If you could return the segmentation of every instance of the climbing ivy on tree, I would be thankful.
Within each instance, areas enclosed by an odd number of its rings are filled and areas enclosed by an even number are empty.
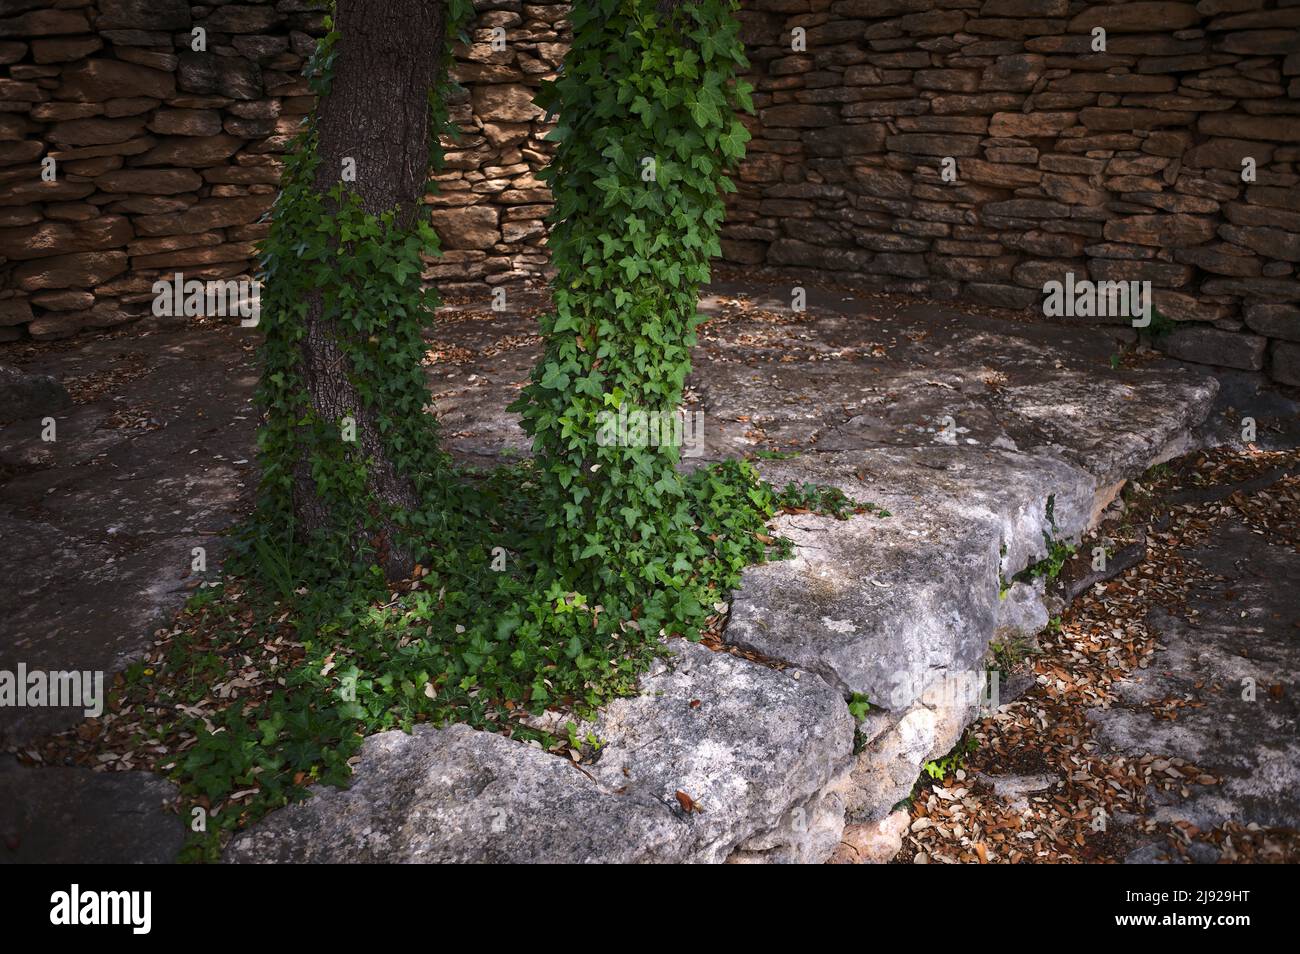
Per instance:
[[[708,477],[694,483],[678,473],[679,449],[674,446],[623,446],[600,441],[601,415],[627,407],[651,416],[677,413],[696,337],[698,289],[709,277],[708,259],[720,253],[719,231],[724,215],[723,193],[735,190],[726,173],[742,158],[748,133],[735,112],[751,108],[749,87],[737,74],[746,67],[733,0],[598,0],[572,9],[573,42],[558,80],[544,85],[538,103],[558,116],[556,156],[544,174],[555,200],[548,245],[555,268],[553,311],[541,320],[546,350],[518,404],[540,460],[541,499],[556,574],[567,588],[600,593],[608,611],[640,611],[653,625],[673,620],[689,632],[700,613],[697,564],[708,552],[698,532]]]
[[[265,417],[258,439],[262,476],[256,543],[260,560],[308,582],[354,579],[358,572],[381,570],[392,579],[408,574],[420,551],[460,517],[448,502],[448,463],[439,449],[436,419],[423,411],[429,395],[422,368],[424,336],[439,299],[422,281],[423,257],[438,255],[438,241],[421,202],[431,174],[442,166],[441,135],[451,131],[446,106],[452,43],[473,10],[468,0],[429,4],[414,0],[342,0],[308,69],[317,104],[286,160],[269,235],[261,248],[263,371],[257,399]],[[377,54],[409,57],[398,77],[375,75]],[[347,58],[346,75],[333,85],[340,59]]]
[[[420,281],[421,256],[436,254],[436,238],[421,217],[400,206],[375,212],[343,182],[327,182],[325,140],[314,113],[287,165],[265,253],[265,368],[259,398],[267,418],[259,436],[264,477],[251,554],[286,601],[306,583],[297,613],[313,654],[303,681],[328,686],[348,674],[346,713],[371,729],[420,717],[499,725],[502,711],[561,703],[589,708],[632,687],[645,662],[659,650],[660,632],[694,636],[747,564],[763,560],[776,541],[764,531],[778,499],[747,462],[735,461],[681,477],[674,447],[599,447],[598,412],[629,400],[647,411],[676,411],[697,323],[696,298],[718,244],[727,170],[741,157],[746,134],[734,111],[749,104],[747,87],[735,77],[745,64],[732,2],[705,0],[680,4],[604,0],[574,9],[575,41],[560,78],[543,92],[543,102],[561,113],[558,158],[546,175],[555,191],[556,312],[544,321],[545,355],[524,398],[525,424],[536,436],[541,459],[491,477],[459,473],[439,448],[420,361],[436,295]],[[398,602],[407,609],[400,621],[357,605],[380,591],[349,584],[350,604],[323,604],[318,585],[386,568],[391,580],[410,573],[415,557],[423,561],[420,593]],[[323,404],[304,356],[320,313],[330,318],[338,347],[333,356],[358,407]],[[313,65],[322,114],[328,111],[338,51],[350,41],[345,21],[324,40]],[[430,164],[438,167],[438,131],[446,129],[444,72],[428,90]],[[342,411],[372,420],[372,443],[339,441]],[[462,0],[453,4],[440,53],[468,12]],[[322,663],[340,650],[352,656],[356,671]],[[509,552],[506,573],[488,568],[493,551]],[[399,552],[410,562],[387,568],[384,550]],[[377,478],[400,477],[395,495]],[[409,633],[393,653],[394,628]]]
[[[298,797],[312,780],[341,781],[362,735],[393,727],[460,722],[560,746],[522,716],[554,707],[584,718],[609,698],[630,693],[668,634],[696,638],[749,564],[788,553],[789,542],[767,534],[766,521],[781,507],[846,516],[866,510],[833,489],[791,485],[779,495],[747,461],[730,461],[682,475],[674,446],[621,446],[601,441],[601,413],[625,407],[670,416],[680,405],[698,320],[696,300],[718,242],[728,170],[742,157],[747,134],[735,113],[750,106],[733,0],[595,0],[573,8],[574,45],[541,102],[559,115],[557,160],[545,173],[556,199],[550,243],[555,267],[554,311],[543,319],[544,354],[518,405],[538,457],[484,473],[455,468],[440,448],[421,361],[437,295],[420,281],[423,259],[438,252],[420,202],[429,170],[441,163],[450,40],[470,13],[469,0],[450,0],[444,21],[427,0],[337,0],[338,15],[310,67],[320,102],[286,163],[272,228],[263,248],[262,489],[241,560],[261,586],[203,589],[191,603],[186,630],[146,685],[128,687],[133,704],[168,700],[162,710],[196,741],[171,769],[186,799],[212,810],[227,830]],[[275,688],[252,698],[232,697],[218,717],[179,715],[234,663],[256,655]],[[375,119],[363,96],[413,77],[423,117],[400,113],[406,140]],[[364,160],[387,145],[399,157],[377,181]],[[194,845],[196,857],[214,858],[221,839],[215,828]],[[290,628],[294,658],[267,657],[261,647],[280,643]],[[340,181],[337,166],[356,148],[357,182]],[[213,671],[195,669],[198,646],[224,648],[205,655]],[[217,813],[230,792],[257,795]],[[346,417],[355,422],[358,440],[341,440]],[[375,64],[393,67],[375,88]],[[373,113],[393,105],[372,96]]]

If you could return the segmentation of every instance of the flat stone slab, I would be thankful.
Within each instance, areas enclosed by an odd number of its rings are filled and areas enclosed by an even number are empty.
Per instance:
[[[1008,579],[1042,552],[1047,497],[1053,495],[1061,533],[1079,533],[1091,509],[1094,489],[1088,475],[1052,457],[1038,459],[998,450],[925,447],[809,455],[795,460],[764,463],[760,469],[778,485],[788,480],[827,483],[887,509],[891,516],[861,515],[845,521],[811,515],[785,517],[776,526],[797,544],[794,559],[747,568],[737,592],[725,637],[728,642],[816,671],[844,693],[865,695],[874,705],[901,711],[916,701],[933,680],[947,673],[976,668],[998,623],[1000,574]]]
[[[580,766],[534,746],[463,726],[385,732],[365,740],[350,789],[323,789],[306,802],[277,811],[231,842],[225,856],[229,862],[721,862],[732,858],[789,861],[822,860],[839,843],[843,806],[819,804],[819,796],[845,769],[852,750],[853,723],[840,697],[814,676],[781,672],[681,641],[673,641],[673,656],[660,670],[646,677],[640,695],[610,704],[593,727],[604,743],[597,762]]]
[[[0,863],[126,864],[175,862],[185,838],[185,828],[177,815],[164,813],[163,805],[176,799],[177,786],[149,772],[97,772],[82,768],[58,767],[23,767],[14,758],[0,758]]]
[[[1187,608],[1198,612],[1195,626],[1182,616],[1156,611],[1147,618],[1163,647],[1149,666],[1114,687],[1121,701],[1110,708],[1089,710],[1098,740],[1110,750],[1134,754],[1156,753],[1182,758],[1221,779],[1216,786],[1191,786],[1191,795],[1152,813],[1160,822],[1190,821],[1203,831],[1228,821],[1300,829],[1300,703],[1291,689],[1300,681],[1300,553],[1268,542],[1240,523],[1229,522],[1187,554],[1220,579],[1198,593]],[[1160,719],[1139,707],[1168,698],[1193,698],[1198,704],[1179,708],[1177,720]],[[1255,683],[1254,699],[1243,698],[1247,679]]]
[[[734,604],[727,638],[791,664],[802,676],[684,645],[676,670],[647,676],[640,696],[608,706],[593,729],[606,743],[599,761],[579,768],[522,743],[458,727],[368,739],[352,787],[276,812],[232,844],[230,858],[485,860],[822,860],[834,849],[844,817],[846,778],[873,771],[851,757],[853,726],[843,699],[861,691],[878,706],[870,728],[877,750],[913,756],[946,744],[965,716],[917,710],[925,682],[978,667],[993,632],[1007,620],[998,584],[1042,555],[1049,497],[1060,538],[1080,534],[1123,479],[1184,448],[1215,397],[1215,380],[1160,359],[1148,370],[1114,370],[1117,329],[1015,321],[926,303],[852,299],[811,289],[808,312],[793,315],[779,289],[748,289],[751,308],[731,307],[741,289],[717,286],[702,304],[711,319],[700,331],[686,405],[704,416],[704,445],[684,466],[765,450],[798,451],[798,457],[760,462],[773,481],[828,482],[894,513],[841,522],[809,515],[785,517],[780,526],[798,544],[794,560],[749,569]],[[150,626],[185,599],[190,548],[204,544],[215,568],[222,530],[246,510],[251,493],[255,332],[223,327],[146,336],[126,334],[43,352],[22,369],[63,379],[76,403],[59,418],[60,440],[50,447],[20,421],[0,431],[0,528],[18,543],[1,603],[0,667],[115,670],[148,645]],[[529,450],[517,417],[504,410],[524,384],[541,347],[530,317],[492,313],[487,302],[442,312],[425,366],[448,449],[463,461],[487,465]],[[54,709],[0,712],[0,741],[12,746],[78,719]],[[84,377],[115,369],[119,380],[87,397]],[[919,727],[903,746],[888,735],[904,722]]]
[[[58,377],[73,395],[74,404],[54,413],[56,441],[42,441],[40,418],[18,419],[0,427],[0,532],[6,585],[0,591],[0,669],[101,671],[109,674],[122,669],[150,644],[154,627],[165,624],[188,596],[194,547],[204,547],[211,576],[215,576],[225,544],[219,534],[247,510],[255,482],[251,396],[256,380],[251,351],[254,341],[230,328],[87,339],[52,347],[23,369]],[[77,724],[80,709],[0,709],[0,748],[17,748],[30,739]]]
[[[26,418],[62,410],[71,403],[71,399],[61,385],[50,375],[28,373],[6,365],[0,365],[0,418],[5,420]]]

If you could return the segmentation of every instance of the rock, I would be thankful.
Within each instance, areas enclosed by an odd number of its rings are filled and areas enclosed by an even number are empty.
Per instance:
[[[533,103],[533,90],[526,86],[515,84],[492,84],[474,87],[471,94],[475,113],[486,121],[503,123],[518,122],[527,122],[542,116],[542,110]]]
[[[121,216],[103,215],[90,220],[71,224],[47,221],[39,224],[11,229],[0,229],[0,255],[15,260],[35,259],[76,252],[83,252],[121,247],[132,237],[132,229],[127,219]]]
[[[96,23],[97,30],[139,29],[146,30],[189,30],[192,21],[189,3],[185,0],[99,0],[100,15]]]
[[[1003,188],[1017,188],[1038,183],[1042,177],[1042,173],[1035,168],[1011,164],[998,164],[972,158],[964,158],[958,165],[958,179]]]
[[[965,157],[979,155],[979,139],[972,136],[950,136],[914,133],[894,135],[886,138],[887,150],[918,155],[948,157]]]
[[[1199,130],[1205,134],[1245,140],[1269,140],[1290,143],[1300,140],[1300,117],[1274,116],[1256,116],[1234,113],[1206,113],[1201,116],[1197,124]]]
[[[218,7],[201,23],[210,33],[263,33],[273,30],[284,17],[270,6],[230,5]]]
[[[1290,262],[1300,262],[1300,234],[1276,228],[1223,225],[1219,229],[1220,236],[1226,240],[1244,248],[1250,249],[1265,257]]]
[[[993,225],[989,218],[1008,218],[1053,219],[1070,218],[1070,206],[1058,202],[1033,199],[1014,199],[1005,201],[989,202],[984,205],[983,212],[986,224]]]
[[[177,815],[164,813],[163,806],[179,795],[176,786],[148,772],[96,772],[82,768],[48,767],[22,767],[10,756],[0,760],[0,863],[91,864],[159,864],[175,862],[186,836],[184,827]]]
[[[140,195],[120,200],[113,203],[109,208],[113,212],[143,215],[153,215],[181,211],[193,204],[196,200],[192,195],[172,196],[148,196]]]
[[[99,37],[92,36],[34,40],[31,45],[34,62],[40,64],[59,63],[81,59],[102,48],[104,43]]]
[[[282,36],[253,36],[239,35],[232,38],[232,44],[237,51],[246,58],[259,64],[264,65],[279,55],[287,51],[290,44],[289,38]]]
[[[1150,130],[1162,126],[1185,126],[1196,119],[1197,114],[1189,111],[1112,107],[1102,108],[1089,107],[1081,110],[1079,114],[1080,121],[1091,130],[1108,131]]]
[[[1290,54],[1297,51],[1297,38],[1295,29],[1282,30],[1255,30],[1225,34],[1220,43],[1222,50],[1229,53],[1244,54],[1250,56],[1263,56],[1273,54]]]
[[[191,234],[232,225],[238,225],[254,221],[270,208],[274,201],[274,195],[258,195],[232,198],[218,198],[205,200],[184,211],[174,214],[136,217],[135,224],[137,234],[143,236],[157,236],[177,234]]]
[[[825,106],[797,104],[787,104],[767,108],[760,111],[761,121],[768,126],[780,126],[822,128],[835,125],[839,118],[835,110]]]
[[[0,165],[13,165],[26,163],[36,159],[45,151],[42,143],[35,140],[16,143],[0,142]]]
[[[96,178],[95,185],[105,193],[167,195],[196,191],[202,184],[204,179],[191,169],[153,169],[143,170],[127,169],[107,173]]]
[[[1185,361],[1255,371],[1262,370],[1267,339],[1259,336],[1233,333],[1210,328],[1198,327],[1194,328],[1178,328],[1158,342],[1158,347],[1172,357]]]
[[[1252,142],[1244,139],[1211,139],[1191,149],[1183,156],[1184,163],[1194,169],[1229,169],[1236,173],[1242,171],[1242,160],[1250,157],[1261,165],[1268,165],[1273,159],[1273,152],[1276,147],[1269,143]]]
[[[1064,258],[1081,257],[1084,250],[1084,241],[1080,236],[1052,233],[1040,230],[1033,230],[1029,232],[1003,236],[1000,241],[1003,246],[1037,256],[1056,258]]]
[[[774,265],[791,265],[814,268],[827,268],[841,270],[866,271],[874,257],[871,253],[817,245],[792,239],[783,239],[771,244],[767,251],[767,260]]]
[[[1022,309],[1040,304],[1041,295],[1039,291],[1005,284],[972,282],[965,286],[965,294],[974,302],[1003,308]]]
[[[456,208],[436,209],[431,213],[432,225],[442,241],[444,247],[452,249],[484,249],[490,247],[500,240],[497,210],[490,206],[465,206]]]
[[[1090,262],[1089,272],[1092,278],[1099,281],[1151,281],[1155,287],[1176,288],[1182,287],[1191,282],[1194,270],[1188,265],[1146,260],[1114,260],[1098,258]]]
[[[982,90],[998,90],[1029,91],[1034,87],[1045,69],[1046,61],[1044,57],[1034,54],[1017,54],[998,56],[993,65],[984,68],[977,87]]]
[[[111,144],[68,149],[53,153],[55,159],[61,161],[83,161],[96,158],[111,157],[136,156],[154,147],[157,141],[151,136],[143,135],[123,142]],[[58,183],[48,183],[47,186],[52,187]]]
[[[53,378],[47,375],[25,373],[8,365],[0,365],[0,418],[13,420],[49,414],[64,409],[72,403],[65,389]]]
[[[84,13],[79,11],[47,9],[33,11],[14,18],[0,19],[0,38],[13,37],[28,38],[64,34],[86,33],[90,31],[90,25]]]
[[[1258,258],[1232,245],[1221,245],[1217,246],[1203,246],[1175,250],[1175,257],[1179,262],[1195,265],[1200,268],[1215,274],[1242,277],[1255,277],[1261,274],[1261,264]]]
[[[1186,2],[1130,2],[1122,5],[1092,8],[1085,10],[1070,20],[1068,29],[1072,33],[1090,33],[1094,27],[1103,27],[1108,33],[1134,33],[1173,31],[1195,26],[1200,22],[1201,16],[1194,3]]]
[[[59,98],[82,102],[99,102],[113,98],[146,97],[157,99],[168,99],[174,95],[176,86],[174,78],[166,72],[113,59],[89,59],[79,66],[62,72],[63,81],[58,91]]]
[[[1260,298],[1277,302],[1300,301],[1300,282],[1292,280],[1265,278],[1255,278],[1243,279],[1224,278],[1205,281],[1202,285],[1201,291],[1207,295],[1230,295],[1248,298]]]
[[[148,113],[156,108],[161,104],[158,100],[145,97],[136,97],[132,98],[110,100],[104,104],[104,112],[106,116],[113,118],[127,116],[138,116],[143,113]]]
[[[854,822],[875,822],[893,812],[895,806],[910,795],[924,762],[943,757],[956,745],[965,727],[978,712],[978,699],[964,680],[940,677],[926,689],[931,703],[919,701],[898,713],[881,710],[870,712],[859,731],[865,741],[855,758],[846,806],[849,819]]]
[[[1041,186],[1044,192],[1051,197],[1064,203],[1097,206],[1103,205],[1109,198],[1105,190],[1095,187],[1085,177],[1047,173],[1042,175]]]
[[[148,127],[152,132],[163,135],[210,136],[218,134],[222,131],[222,116],[217,110],[181,109],[163,109],[157,111],[149,121]]]
[[[843,701],[812,676],[800,678],[679,641],[674,666],[646,678],[640,695],[610,704],[593,729],[605,742],[599,762],[581,766],[522,743],[459,725],[440,730],[421,725],[410,735],[391,731],[366,739],[350,789],[320,792],[309,801],[277,811],[233,840],[225,855],[227,862],[289,861],[664,862],[745,860],[761,851],[768,860],[821,861],[833,852],[842,831],[842,807],[828,790],[839,783],[852,747],[852,723]],[[679,793],[700,810],[686,811]]]
[[[1270,351],[1270,362],[1269,373],[1273,379],[1282,383],[1300,387],[1300,345],[1292,341],[1273,341]]]
[[[81,311],[49,312],[37,318],[26,327],[30,336],[38,340],[53,340],[70,337],[83,329],[110,326],[128,320],[112,302]]]
[[[1185,215],[1151,214],[1112,219],[1107,222],[1104,229],[1104,235],[1109,241],[1126,242],[1170,248],[1183,248],[1208,241],[1216,234],[1213,220]]]
[[[137,136],[144,129],[144,120],[139,118],[108,119],[95,117],[68,121],[55,124],[48,133],[50,139],[61,146],[83,146],[125,142]]]
[[[32,320],[33,314],[29,302],[25,299],[0,299],[0,327],[7,327],[20,324],[24,324]]]
[[[1202,301],[1199,297],[1165,289],[1155,290],[1155,300],[1157,309],[1176,321],[1194,321],[1213,322],[1226,318],[1230,310],[1229,306]]]
[[[257,100],[263,93],[263,75],[257,64],[249,60],[235,57],[222,57],[216,77],[216,91],[225,96],[240,100]]]
[[[1049,615],[1046,606],[1045,582],[1042,577],[1026,582],[1014,582],[1005,593],[1000,592],[992,641],[996,643],[1011,643],[1021,641],[1032,641],[1048,625]]]
[[[897,810],[876,822],[847,824],[840,843],[828,863],[843,864],[886,864],[899,852],[910,821],[909,813],[904,810]]]
[[[246,261],[255,258],[257,253],[256,242],[237,242],[196,248],[192,248],[148,255],[133,256],[133,267],[139,269],[151,269],[156,268],[167,269],[207,264]]]
[[[137,163],[142,166],[167,166],[202,167],[218,165],[230,157],[244,144],[244,140],[230,135],[220,134],[208,137],[183,137],[165,138],[138,159]]]
[[[859,124],[857,125],[833,125],[809,130],[804,138],[804,144],[810,154],[831,156],[838,155],[860,155],[878,152],[884,146],[885,128],[878,124]]]
[[[975,776],[976,780],[992,789],[995,795],[1002,799],[1013,812],[1022,813],[1029,808],[1028,795],[1046,791],[1061,783],[1062,779],[1058,776],[1045,774],[1029,775],[1013,775],[993,776],[980,773]]]
[[[154,238],[144,238],[129,242],[127,249],[128,255],[148,255],[188,248],[213,246],[221,244],[223,235],[219,230],[213,232],[170,235]]]
[[[89,291],[69,289],[68,290],[50,291],[39,293],[31,297],[31,302],[41,308],[58,311],[77,311],[89,309],[94,303],[94,295]],[[30,320],[30,313],[27,320]]]
[[[746,569],[726,635],[729,642],[819,673],[846,696],[857,693],[896,712],[908,709],[934,678],[933,660],[940,655],[952,669],[973,669],[980,664],[996,626],[999,576],[1009,577],[1029,564],[1041,548],[1047,495],[1054,494],[1058,522],[1077,533],[1091,511],[1093,484],[1089,476],[1059,461],[1037,460],[1001,452],[920,448],[913,450],[880,449],[872,453],[873,479],[867,486],[852,476],[860,467],[861,455],[823,453],[800,467],[799,483],[810,480],[855,488],[895,514],[886,520],[861,515],[842,524],[830,518],[800,518],[796,526],[780,527],[799,546],[793,559]],[[886,492],[886,486],[907,487],[922,479],[932,486],[930,505],[923,510]],[[961,474],[962,496],[948,496],[934,480],[939,472],[946,483]],[[780,485],[796,477],[779,465],[769,470]]]
[[[208,94],[216,92],[219,79],[219,67],[218,58],[211,54],[186,50],[179,53],[177,82],[180,89],[189,92],[199,94]]]
[[[965,281],[980,283],[996,283],[1011,279],[1017,270],[1014,256],[1000,256],[994,257],[978,256],[976,257],[953,257],[945,260],[945,271],[950,277]],[[1036,269],[1040,271],[1052,269],[1052,263],[1025,263],[1019,270]],[[1041,281],[1031,283],[1041,285]]]
[[[1247,306],[1245,310],[1246,324],[1255,332],[1266,337],[1283,339],[1289,341],[1300,341],[1300,305],[1254,303]]]
[[[47,288],[58,289],[74,287],[90,287],[104,282],[124,272],[128,266],[127,255],[118,251],[96,251],[51,257],[25,263],[14,268],[13,278],[20,288],[28,292]]]

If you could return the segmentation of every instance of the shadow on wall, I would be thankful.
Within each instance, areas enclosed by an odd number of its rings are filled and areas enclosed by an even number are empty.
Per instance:
[[[1164,346],[1181,359],[1270,372],[1277,380],[1300,385],[1300,8],[1269,0],[1224,0],[1094,3],[1066,0],[744,0],[740,13],[757,89],[750,153],[730,202],[723,255],[755,273],[1017,308],[1040,307],[1048,281],[1150,281],[1160,310],[1182,324]],[[312,103],[300,70],[322,28],[321,3],[299,0],[211,8],[199,18],[184,0],[100,0],[74,9],[45,9],[41,0],[13,0],[0,21],[0,257],[0,340],[60,337],[145,316],[158,276],[210,279],[246,275],[276,187],[278,159]],[[425,273],[448,294],[486,295],[486,289],[543,273],[549,193],[535,174],[547,162],[546,127],[531,95],[564,57],[567,3],[486,0],[453,72],[465,88],[452,107],[463,137],[451,143],[430,213],[447,251]],[[58,170],[54,181],[41,180],[49,158]],[[206,49],[194,50],[196,27],[204,33]]]

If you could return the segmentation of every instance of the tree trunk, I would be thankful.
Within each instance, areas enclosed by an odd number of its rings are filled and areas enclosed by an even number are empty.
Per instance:
[[[319,161],[314,186],[319,193],[327,193],[340,181],[346,159],[355,163],[356,180],[345,184],[360,197],[365,212],[375,216],[396,208],[398,224],[409,227],[425,207],[422,201],[430,171],[430,128],[428,94],[438,83],[446,24],[443,0],[337,0],[335,27],[339,33],[330,86],[315,109]],[[339,340],[343,332],[336,321],[323,314],[321,293],[309,296],[305,335],[301,342],[302,375],[312,406],[322,420],[355,419],[357,444],[370,461],[367,495],[391,507],[410,511],[419,504],[414,482],[391,461],[376,426],[376,408],[365,406],[350,376],[350,361]],[[293,513],[300,537],[331,524],[329,506],[315,488],[309,451],[303,450],[293,474]],[[413,560],[408,547],[397,543],[389,525],[369,540],[389,580],[410,572]]]

